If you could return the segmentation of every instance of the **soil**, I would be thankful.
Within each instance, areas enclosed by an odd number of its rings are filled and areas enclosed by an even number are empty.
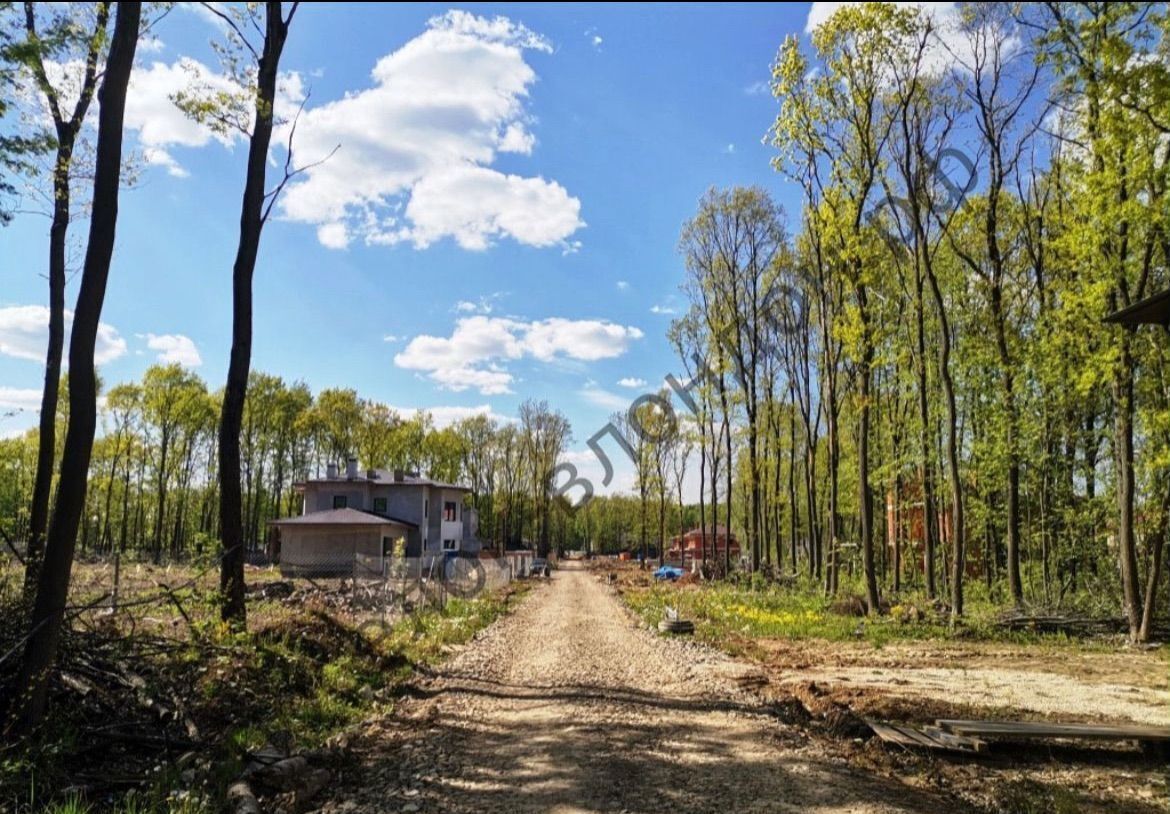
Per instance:
[[[388,717],[370,723],[351,746],[361,765],[321,806],[322,812],[558,812],[842,812],[960,812],[972,810],[954,797],[928,788],[914,788],[861,766],[798,724],[788,723],[773,703],[752,689],[750,677],[759,669],[687,640],[662,637],[640,626],[599,579],[570,563],[530,595],[512,614],[496,623],[417,687]],[[843,732],[857,721],[844,714]]]

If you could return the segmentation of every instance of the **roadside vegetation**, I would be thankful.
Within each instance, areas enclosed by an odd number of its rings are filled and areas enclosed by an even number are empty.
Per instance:
[[[682,585],[662,581],[624,589],[625,602],[647,622],[658,622],[670,607],[696,623],[696,637],[712,643],[762,638],[819,639],[836,642],[863,642],[878,647],[890,642],[940,639],[1037,644],[1073,644],[1080,646],[1115,647],[1125,641],[1119,628],[1112,637],[1086,639],[1081,630],[1108,631],[1108,617],[1070,616],[1072,627],[1064,627],[1055,619],[1047,629],[1026,619],[1018,623],[1004,613],[1002,604],[988,597],[980,585],[970,592],[963,621],[955,625],[943,604],[930,599],[924,591],[907,591],[889,598],[880,615],[867,615],[860,582],[844,585],[840,597],[827,597],[816,583],[800,579],[781,585],[761,579],[702,583],[687,581]]]
[[[191,568],[128,564],[118,612],[112,615],[100,589],[107,583],[106,566],[79,564],[72,605],[91,609],[74,617],[72,628],[63,638],[59,677],[50,684],[50,716],[31,742],[0,751],[0,810],[19,812],[198,812],[222,810],[227,789],[259,755],[305,756],[312,771],[323,769],[333,778],[347,770],[346,733],[368,719],[389,713],[416,669],[434,665],[509,609],[526,588],[521,583],[472,599],[450,599],[441,607],[422,607],[411,613],[384,616],[382,610],[352,607],[352,588],[342,581],[286,583],[271,569],[249,569],[248,612],[253,624],[244,632],[220,621],[215,574]],[[22,635],[14,613],[1,613],[0,652],[10,653]],[[12,607],[15,568],[4,587],[5,609]],[[0,677],[8,678],[12,660],[4,660]]]

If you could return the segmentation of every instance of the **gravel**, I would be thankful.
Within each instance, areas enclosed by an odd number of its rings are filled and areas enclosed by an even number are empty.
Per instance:
[[[755,669],[686,639],[659,636],[637,623],[605,586],[587,572],[569,567],[533,591],[513,613],[498,621],[418,687],[420,697],[403,700],[390,717],[371,722],[357,746],[363,770],[319,809],[325,814],[380,812],[670,812],[915,812],[962,811],[955,802],[872,775],[829,756],[798,731],[780,722],[745,689]]]

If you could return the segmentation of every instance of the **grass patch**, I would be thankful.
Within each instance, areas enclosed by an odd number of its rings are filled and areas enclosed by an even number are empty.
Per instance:
[[[837,642],[866,642],[877,648],[892,642],[954,639],[1063,646],[1072,644],[1089,649],[1112,647],[1111,643],[1071,638],[1063,633],[1046,634],[1002,629],[996,623],[1002,607],[977,599],[969,602],[962,624],[953,627],[944,611],[936,611],[926,596],[904,595],[894,600],[887,613],[872,616],[858,615],[855,602],[828,599],[813,585],[784,586],[746,583],[717,582],[679,585],[668,583],[629,585],[622,589],[623,599],[647,624],[656,625],[670,606],[696,623],[696,637],[726,649],[751,647],[748,640],[772,638],[815,639]]]

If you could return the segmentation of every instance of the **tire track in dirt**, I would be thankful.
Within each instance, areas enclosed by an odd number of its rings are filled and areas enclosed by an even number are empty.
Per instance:
[[[494,624],[420,686],[424,697],[404,701],[364,748],[361,782],[325,805],[326,812],[594,812],[853,812],[860,814],[959,812],[962,805],[858,770],[832,758],[771,715],[754,698],[738,690],[734,679],[754,669],[691,642],[664,639],[637,625],[608,588],[587,572],[568,566],[531,594],[512,614]]]

